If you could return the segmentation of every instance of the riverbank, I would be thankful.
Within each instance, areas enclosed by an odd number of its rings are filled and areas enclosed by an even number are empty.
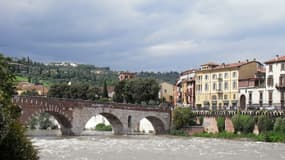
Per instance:
[[[244,134],[242,133],[240,134],[223,132],[219,133],[198,133],[191,136],[188,136],[184,131],[178,130],[173,130],[175,131],[171,131],[170,134],[176,136],[191,137],[195,137],[214,138],[222,139],[241,140],[253,141],[270,142],[278,142],[285,143],[285,133],[271,132],[262,133],[258,135],[256,135],[252,133],[248,134]]]

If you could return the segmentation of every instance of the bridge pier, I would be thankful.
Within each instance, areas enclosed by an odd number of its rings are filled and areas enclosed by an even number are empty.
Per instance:
[[[70,136],[77,135],[73,133],[72,128],[61,128],[61,131],[62,135],[66,136]]]

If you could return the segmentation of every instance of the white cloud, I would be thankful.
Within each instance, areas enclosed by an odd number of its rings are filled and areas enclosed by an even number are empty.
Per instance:
[[[159,57],[164,58],[168,56],[174,55],[176,56],[180,56],[187,53],[190,53],[191,50],[195,49],[198,45],[192,41],[179,41],[175,42],[169,43],[158,44],[148,47],[142,51],[144,55]]]

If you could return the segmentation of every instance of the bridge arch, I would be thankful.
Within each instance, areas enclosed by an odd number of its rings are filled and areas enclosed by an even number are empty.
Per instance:
[[[26,116],[26,117],[23,121],[26,126],[30,120],[35,116],[40,115],[42,113],[47,113],[52,116],[56,119],[60,126],[60,128],[62,135],[72,135],[71,127],[72,128],[71,118],[63,112],[52,111],[47,109],[41,109],[39,110],[34,112]],[[26,113],[24,112],[26,111],[22,111],[22,114]]]
[[[82,126],[85,126],[91,118],[95,116],[96,118],[96,115],[100,115],[107,119],[107,120],[110,124],[112,127],[113,134],[123,134],[124,128],[124,126],[122,122],[118,117],[111,113],[105,112],[94,112],[96,113],[90,112],[89,114],[84,121],[84,124],[86,124]]]
[[[151,124],[154,130],[155,134],[163,134],[167,132],[166,125],[164,121],[158,117],[154,115],[146,115],[148,116],[139,117],[137,120],[137,124],[140,124],[141,120],[145,119],[144,118],[148,120]]]
[[[122,134],[123,132],[123,124],[120,119],[116,116],[110,113],[102,112],[103,113],[98,113],[101,115],[105,117],[110,123],[112,127],[114,135],[115,134]]]

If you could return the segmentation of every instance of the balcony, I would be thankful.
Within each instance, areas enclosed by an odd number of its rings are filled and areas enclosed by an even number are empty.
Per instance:
[[[283,83],[279,83],[281,84],[277,84],[275,85],[276,89],[278,89],[280,91],[285,91],[285,84]]]
[[[218,78],[218,81],[223,81],[223,78]]]
[[[218,89],[215,91],[219,94],[222,94],[223,93],[222,89]]]

